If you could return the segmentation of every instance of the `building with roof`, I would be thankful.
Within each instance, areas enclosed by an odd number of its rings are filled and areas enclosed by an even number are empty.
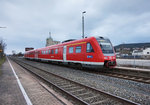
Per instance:
[[[46,46],[48,46],[58,44],[61,42],[59,41],[52,40],[54,39],[52,38],[50,34],[49,38],[46,39]]]
[[[132,55],[135,56],[141,56],[143,58],[150,58],[150,48],[147,48],[143,50],[133,50]]]

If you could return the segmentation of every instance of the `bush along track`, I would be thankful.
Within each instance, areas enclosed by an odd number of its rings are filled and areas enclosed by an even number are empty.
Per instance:
[[[6,58],[4,56],[1,60],[0,58],[0,76],[2,74],[1,67],[1,65],[5,62]]]

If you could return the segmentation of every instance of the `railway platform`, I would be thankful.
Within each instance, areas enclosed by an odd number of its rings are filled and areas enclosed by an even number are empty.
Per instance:
[[[118,66],[114,68],[119,69],[134,71],[138,71],[141,72],[139,71],[144,72],[150,72],[150,69],[139,68],[137,67],[138,68],[130,67]]]
[[[21,67],[12,61],[8,59],[7,59],[0,69],[1,69],[2,73],[0,76],[0,105],[67,105],[72,105],[71,102],[70,102],[62,97],[44,84],[38,80],[28,72],[26,71]]]
[[[7,60],[2,66],[1,68],[2,74],[0,76],[0,104],[3,105],[26,105],[26,102],[17,83],[17,82],[12,70],[11,69],[11,68]]]

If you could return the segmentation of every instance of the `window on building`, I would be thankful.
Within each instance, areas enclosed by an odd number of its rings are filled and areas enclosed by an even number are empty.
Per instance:
[[[77,46],[76,49],[76,53],[81,53],[81,46]]]
[[[51,54],[54,54],[54,49],[52,49],[51,52]]]
[[[89,43],[87,43],[86,53],[87,52],[94,52],[94,50],[91,44]]]
[[[74,51],[73,52],[73,47],[69,47],[69,53],[73,53]]]
[[[55,54],[58,54],[58,49],[55,49]]]

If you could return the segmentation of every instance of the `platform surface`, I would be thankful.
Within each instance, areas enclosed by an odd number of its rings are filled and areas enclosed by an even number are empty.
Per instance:
[[[5,62],[0,69],[1,69],[2,74],[0,76],[0,105],[27,105],[25,100],[19,87],[16,79],[7,60]]]
[[[117,66],[114,68],[126,70],[136,71],[149,72],[150,72],[150,69],[137,68],[129,67]]]
[[[2,74],[0,76],[0,105],[67,105],[73,105],[69,101],[65,99],[48,87],[46,89],[42,86],[41,85],[40,86],[41,82],[27,71],[11,60],[6,60],[6,61],[2,66],[0,69],[2,72]],[[28,97],[31,102],[31,104],[28,104],[27,100],[25,99],[23,94],[21,90],[19,84],[18,86],[18,81],[15,76],[9,63],[10,62],[18,78]],[[44,85],[43,82],[42,84]],[[46,85],[45,86],[46,88]]]

